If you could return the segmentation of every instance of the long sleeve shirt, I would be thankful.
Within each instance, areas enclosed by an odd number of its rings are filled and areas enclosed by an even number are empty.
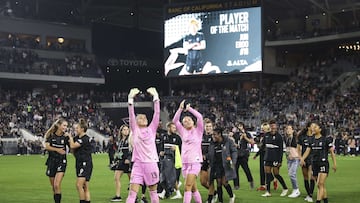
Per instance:
[[[128,107],[129,115],[129,120],[130,128],[132,132],[133,145],[132,162],[158,162],[159,158],[157,152],[155,141],[157,128],[159,124],[160,116],[160,101],[155,99],[154,104],[154,113],[152,121],[148,127],[140,128],[137,124],[134,109],[134,105],[130,103]]]
[[[183,127],[180,121],[180,117],[182,110],[178,109],[173,119],[173,121],[175,124],[180,136],[182,140],[182,148],[181,146],[182,151],[181,153],[182,163],[199,163],[203,161],[201,148],[202,138],[203,133],[204,129],[203,117],[202,116],[199,112],[194,109],[190,107],[188,111],[194,115],[197,119],[197,126],[190,129],[187,129]]]

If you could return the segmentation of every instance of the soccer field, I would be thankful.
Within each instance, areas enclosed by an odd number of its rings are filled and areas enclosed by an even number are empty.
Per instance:
[[[46,203],[53,202],[50,184],[48,179],[45,175],[45,164],[46,158],[42,158],[39,154],[29,156],[0,156],[0,203],[6,203],[10,202],[19,203]],[[337,156],[338,170],[335,174],[332,170],[326,183],[329,198],[329,202],[350,203],[360,202],[360,157],[349,157]],[[110,198],[114,196],[113,172],[107,167],[108,161],[107,153],[106,154],[93,155],[94,168],[92,178],[90,182],[91,202],[96,203],[101,203],[110,202]],[[277,203],[283,202],[302,203],[305,196],[304,188],[300,168],[298,171],[298,178],[302,194],[301,198],[291,199],[287,197],[279,197],[281,190],[272,191],[272,197],[267,198],[261,197],[262,192],[250,189],[243,172],[240,168],[240,186],[240,190],[235,191],[237,203],[258,202]],[[62,185],[62,203],[72,203],[79,202],[75,184],[76,178],[75,174],[74,157],[68,154],[68,167]],[[249,160],[250,167],[255,180],[255,185],[259,186],[259,160]],[[123,184],[122,195],[124,201],[127,196],[127,188],[128,180],[126,176],[122,176],[122,186]],[[286,163],[284,163],[281,172],[289,188],[291,188],[291,184],[286,172]],[[202,197],[204,202],[208,192],[199,186]],[[160,200],[160,202],[166,203],[170,202],[181,203],[183,200]],[[228,202],[228,196],[224,189],[224,202]]]

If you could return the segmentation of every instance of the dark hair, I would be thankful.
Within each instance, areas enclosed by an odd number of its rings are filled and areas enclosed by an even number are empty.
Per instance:
[[[167,123],[166,126],[168,128],[170,128],[171,125],[175,125],[175,123],[171,121]]]
[[[276,124],[276,121],[273,119],[269,121],[270,126],[272,124]]]
[[[86,120],[82,118],[81,119],[80,118],[78,123],[81,129],[82,127],[84,130],[84,132],[86,132],[88,128],[88,125]]]
[[[220,127],[215,127],[213,131],[215,133],[217,133],[221,135],[222,137],[223,135],[223,129]]]
[[[128,125],[124,124],[120,126],[119,131],[119,135],[122,136],[123,136],[122,133],[121,133],[124,127],[130,127]]]
[[[241,125],[244,129],[245,128],[245,124],[243,122],[240,122],[236,125],[239,126]]]

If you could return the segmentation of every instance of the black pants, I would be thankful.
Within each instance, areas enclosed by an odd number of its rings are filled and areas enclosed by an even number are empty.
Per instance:
[[[236,172],[236,179],[234,179],[234,186],[239,186],[239,167],[241,166],[245,173],[247,177],[248,182],[253,182],[253,178],[251,172],[249,168],[248,163],[249,156],[239,156],[237,160],[235,168]]]

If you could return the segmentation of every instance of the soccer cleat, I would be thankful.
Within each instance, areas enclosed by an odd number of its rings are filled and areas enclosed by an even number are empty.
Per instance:
[[[288,189],[284,189],[281,193],[280,196],[282,197],[287,195],[288,191]]]
[[[300,192],[299,189],[295,189],[295,191],[294,189],[290,195],[287,196],[290,198],[296,198],[300,196]]]
[[[235,197],[236,197],[234,193],[232,198],[230,198],[229,203],[235,203]]]
[[[112,202],[121,202],[122,200],[122,198],[117,196],[116,196],[112,198],[111,201]]]
[[[240,188],[240,186],[234,186],[234,190],[239,190]]]
[[[254,183],[252,180],[250,183],[250,189],[254,190],[253,189],[255,188]]]
[[[260,196],[267,197],[271,197],[272,196],[270,192],[269,194],[268,190],[267,192]]]
[[[260,186],[261,187],[257,188],[257,191],[265,191],[266,190],[266,186],[262,186],[264,185]]]
[[[273,183],[274,189],[275,190],[277,190],[278,186],[278,181],[275,179]]]
[[[178,193],[174,196],[170,198],[173,199],[181,199],[182,197],[183,196],[179,193]]]
[[[158,193],[158,197],[161,199],[164,199],[165,197],[166,191],[164,190],[160,193]]]

